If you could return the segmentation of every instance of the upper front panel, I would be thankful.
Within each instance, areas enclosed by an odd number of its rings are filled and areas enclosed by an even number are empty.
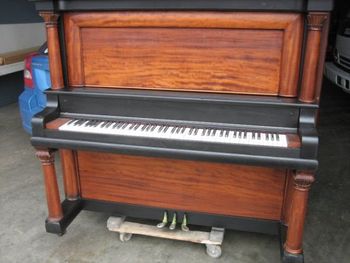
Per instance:
[[[65,13],[64,18],[67,52],[69,86],[79,87],[83,86],[146,89],[181,90],[208,92],[233,93],[292,96],[296,96],[297,92],[302,34],[302,16],[297,14],[196,12],[97,12],[93,13]]]

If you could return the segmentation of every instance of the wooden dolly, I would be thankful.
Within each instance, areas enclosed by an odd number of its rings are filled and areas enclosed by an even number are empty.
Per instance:
[[[107,228],[111,231],[119,233],[120,240],[123,242],[129,241],[134,233],[135,234],[156,237],[198,243],[206,245],[206,252],[209,256],[213,258],[217,258],[221,256],[222,252],[221,247],[223,241],[225,229],[223,228],[212,227],[210,232],[202,231],[193,231],[171,230],[167,228],[161,228],[161,229],[156,226],[126,221],[124,217],[110,217],[107,221]]]

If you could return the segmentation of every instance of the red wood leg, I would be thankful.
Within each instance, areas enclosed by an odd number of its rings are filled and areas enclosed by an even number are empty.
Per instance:
[[[58,221],[63,218],[63,213],[60,199],[54,163],[54,155],[53,151],[49,150],[37,150],[36,155],[41,162],[43,171],[46,194],[48,209],[48,221]]]
[[[299,172],[294,175],[294,187],[292,195],[291,206],[289,213],[288,226],[286,241],[284,246],[287,253],[296,255],[298,254],[302,254],[302,243],[304,226],[307,209],[307,205],[309,190],[311,185],[314,180],[314,175],[310,173],[305,173]]]

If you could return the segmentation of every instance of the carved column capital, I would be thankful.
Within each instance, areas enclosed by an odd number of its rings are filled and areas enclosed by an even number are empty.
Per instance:
[[[328,16],[326,13],[309,13],[307,16],[307,20],[308,30],[315,31],[322,31],[324,25],[326,20],[327,20]]]
[[[307,191],[310,189],[311,185],[315,180],[315,178],[314,174],[305,172],[296,172],[294,176],[294,185],[295,189],[302,191]]]
[[[50,12],[40,12],[39,14],[43,19],[47,27],[56,26],[57,26],[57,20],[58,22],[59,15],[58,13]]]
[[[36,154],[37,158],[41,161],[42,165],[52,165],[54,162],[54,153],[55,151],[50,149],[50,150],[37,149]]]

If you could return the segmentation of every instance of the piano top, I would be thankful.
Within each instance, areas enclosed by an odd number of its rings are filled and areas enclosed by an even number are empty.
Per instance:
[[[93,0],[28,0],[34,2],[37,10],[42,11],[74,11],[103,10],[213,10],[220,11],[218,10],[233,11],[237,10],[248,11],[293,11],[297,12],[316,11],[331,11],[333,8],[333,0],[248,0],[173,0]]]

